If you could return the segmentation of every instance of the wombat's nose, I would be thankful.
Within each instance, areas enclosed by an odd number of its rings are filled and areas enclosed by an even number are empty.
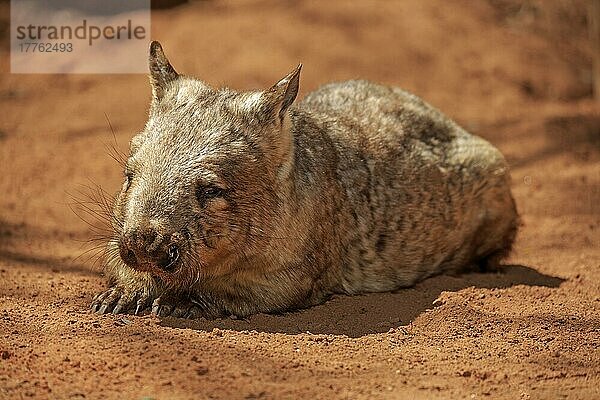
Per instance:
[[[120,255],[123,261],[130,266],[134,267],[141,263],[151,263],[158,267],[167,271],[173,270],[179,258],[179,246],[172,241],[172,236],[159,234],[153,229],[149,228],[147,229],[136,229],[123,236],[120,241]]]
[[[143,249],[150,248],[154,246],[158,235],[155,229],[149,228],[144,229],[134,230],[130,235],[131,239],[134,243],[135,247],[139,249]]]

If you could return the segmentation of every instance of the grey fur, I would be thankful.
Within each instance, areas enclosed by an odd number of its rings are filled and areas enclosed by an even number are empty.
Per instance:
[[[474,265],[492,267],[509,252],[516,233],[518,218],[511,194],[508,165],[499,151],[486,141],[467,132],[419,98],[399,89],[357,80],[326,85],[289,108],[298,90],[299,67],[266,92],[239,93],[228,89],[214,90],[201,81],[176,74],[156,41],[151,46],[150,65],[154,96],[146,129],[133,139],[126,172],[130,177],[115,200],[114,213],[116,237],[108,243],[108,254],[135,249],[135,263],[112,257],[105,267],[112,286],[92,303],[95,310],[119,312],[147,306],[159,296],[162,306],[158,313],[194,317],[246,316],[258,312],[277,312],[319,304],[335,293],[352,294],[393,290],[411,285],[434,274],[459,272]],[[157,267],[158,260],[173,244],[182,251],[173,272]]]

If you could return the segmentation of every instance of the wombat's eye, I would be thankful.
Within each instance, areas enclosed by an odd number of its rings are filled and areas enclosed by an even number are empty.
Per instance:
[[[217,198],[222,197],[224,193],[224,189],[213,185],[199,185],[196,190],[196,197],[199,203],[203,206],[205,205],[206,201]]]

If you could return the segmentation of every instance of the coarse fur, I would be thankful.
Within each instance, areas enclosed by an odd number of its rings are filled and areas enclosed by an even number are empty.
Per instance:
[[[319,304],[335,293],[351,294],[387,291],[409,286],[434,274],[459,272],[473,266],[494,267],[509,251],[516,234],[518,219],[510,188],[509,168],[502,154],[488,142],[469,133],[416,96],[399,89],[361,81],[327,84],[293,106],[298,89],[300,66],[268,90],[242,93],[227,89],[213,89],[201,81],[178,74],[166,58],[159,43],[150,45],[150,66],[153,97],[146,129],[133,138],[125,170],[126,180],[114,203],[114,237],[108,242],[105,269],[111,287],[93,300],[93,309],[100,312],[141,311],[154,302],[154,311],[162,315],[212,318],[233,315],[242,317],[261,312],[279,312]]]

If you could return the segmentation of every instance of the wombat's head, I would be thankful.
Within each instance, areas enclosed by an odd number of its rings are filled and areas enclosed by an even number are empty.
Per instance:
[[[178,74],[167,60],[159,43],[153,41],[150,46],[149,65],[153,97],[146,128],[131,140],[130,154],[125,167],[125,180],[116,200],[114,210],[119,239],[112,244],[119,250],[122,261],[134,269],[147,271],[167,281],[185,283],[185,278],[194,279],[205,273],[225,273],[236,259],[253,257],[268,240],[269,227],[281,201],[278,187],[289,175],[293,162],[293,139],[289,130],[288,108],[297,96],[300,66],[268,90],[255,92],[239,93],[226,89],[214,90],[201,81]]]

